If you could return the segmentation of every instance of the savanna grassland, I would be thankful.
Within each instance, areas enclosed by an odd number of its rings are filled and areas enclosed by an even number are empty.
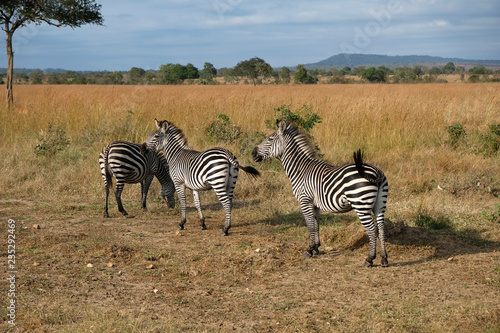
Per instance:
[[[7,271],[7,219],[16,220],[16,327],[7,323],[8,282],[0,283],[2,331],[65,332],[485,332],[500,332],[500,115],[500,83],[379,85],[371,84],[329,85],[247,86],[15,86],[16,109],[7,111],[3,94],[0,100],[0,208],[2,269]],[[306,105],[323,120],[310,131],[326,160],[335,165],[351,163],[353,150],[364,149],[366,161],[383,169],[390,185],[387,218],[389,267],[382,268],[378,256],[372,269],[361,266],[368,252],[367,238],[355,214],[334,215],[322,213],[320,231],[323,254],[308,260],[302,257],[309,240],[300,210],[279,161],[252,162],[250,152],[263,136],[271,133],[264,121],[275,118],[274,110],[283,104],[296,111]],[[202,232],[190,197],[186,230],[175,230],[180,218],[179,205],[172,209],[160,200],[160,186],[156,180],[149,192],[148,213],[141,210],[139,185],[126,185],[122,198],[131,218],[122,217],[111,197],[110,218],[103,218],[104,197],[98,157],[103,146],[113,140],[143,142],[154,129],[154,118],[170,120],[183,130],[191,147],[200,150],[215,146],[228,147],[243,165],[252,165],[261,171],[262,177],[255,180],[241,172],[235,192],[232,227],[229,237],[219,236],[225,215],[212,191],[200,194],[208,229]],[[232,124],[239,127],[239,137],[229,141],[210,141],[206,129],[221,114],[227,115]]]

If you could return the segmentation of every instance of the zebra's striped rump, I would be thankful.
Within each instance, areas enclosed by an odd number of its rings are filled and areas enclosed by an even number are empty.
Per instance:
[[[388,191],[387,179],[382,171],[374,166],[363,162],[363,157],[360,150],[354,153],[354,164],[339,167],[335,167],[315,157],[314,152],[307,138],[293,123],[277,120],[278,130],[272,134],[254,149],[252,154],[255,161],[275,157],[281,160],[286,173],[290,180],[293,192],[300,204],[310,235],[310,244],[305,256],[311,256],[317,253],[320,245],[318,219],[320,210],[335,213],[343,213],[351,210],[355,210],[369,237],[370,243],[370,249],[368,257],[365,262],[365,266],[371,266],[376,255],[376,238],[380,239],[381,246],[382,266],[388,265],[385,247],[384,220]],[[372,218],[372,212],[376,217],[376,225]]]
[[[141,183],[141,187],[142,199],[141,204],[144,210],[147,210],[146,205],[147,194],[152,180],[156,176],[162,186],[161,195],[170,207],[175,206],[175,189],[169,174],[169,169],[165,159],[162,155],[152,151],[145,153],[141,153],[139,144],[128,142],[116,141],[105,146],[101,152],[99,159],[102,177],[104,182],[105,200],[104,216],[109,218],[108,209],[108,203],[109,189],[112,188],[112,176],[116,178],[115,196],[117,201],[119,211],[126,217],[128,214],[123,207],[121,200],[121,194],[125,184]]]
[[[146,152],[150,150],[158,151],[162,150],[170,168],[170,174],[178,194],[181,207],[181,221],[178,228],[183,229],[186,222],[186,188],[191,189],[196,207],[198,212],[202,229],[206,229],[204,217],[201,210],[199,191],[213,189],[226,212],[226,216],[222,234],[226,236],[231,225],[231,214],[234,189],[240,168],[254,177],[259,176],[259,172],[251,166],[240,166],[235,156],[228,150],[224,148],[213,148],[202,152],[196,151],[187,147],[187,140],[181,130],[171,123],[167,121],[160,122],[155,119],[157,129],[141,147],[141,151]]]

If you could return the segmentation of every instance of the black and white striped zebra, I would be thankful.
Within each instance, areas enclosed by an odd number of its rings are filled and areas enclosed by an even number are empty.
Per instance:
[[[363,163],[361,151],[355,152],[354,157],[355,163],[340,167],[334,167],[315,157],[314,151],[305,135],[292,123],[282,120],[277,120],[277,130],[255,148],[252,154],[255,161],[259,162],[265,159],[276,157],[281,161],[285,171],[291,182],[294,195],[298,200],[305,218],[310,237],[309,247],[304,256],[309,257],[317,253],[320,245],[318,217],[321,210],[334,213],[343,213],[354,209],[359,217],[362,224],[368,234],[370,247],[368,257],[365,262],[365,266],[373,266],[373,260],[376,256],[376,245],[377,235],[380,240],[381,248],[382,266],[388,266],[387,255],[385,247],[384,218],[388,193],[388,182],[383,172],[375,166]],[[372,220],[372,211],[376,218],[377,226]]]
[[[108,210],[108,205],[109,189],[113,187],[112,180],[113,175],[116,179],[115,194],[119,210],[124,216],[128,215],[121,202],[121,194],[125,184],[141,183],[141,187],[142,199],[141,204],[143,209],[147,211],[146,204],[147,195],[152,180],[156,176],[162,186],[161,195],[167,204],[172,208],[175,204],[175,189],[169,173],[169,168],[163,155],[152,151],[142,154],[140,150],[140,144],[128,142],[116,141],[105,146],[100,154],[99,159],[102,177],[104,181],[105,203],[104,217],[109,217]]]
[[[231,217],[233,194],[238,175],[238,170],[241,169],[255,177],[260,175],[256,169],[250,166],[245,167],[240,165],[234,155],[228,150],[224,148],[214,148],[201,152],[188,148],[187,140],[181,130],[171,123],[165,120],[160,122],[155,119],[157,129],[143,145],[143,152],[152,149],[156,151],[163,150],[164,154],[169,166],[172,179],[179,198],[181,209],[181,221],[178,228],[182,230],[186,221],[186,187],[192,190],[194,201],[201,223],[201,229],[206,229],[205,219],[202,213],[200,204],[199,191],[213,189],[225,210],[225,222],[221,235],[227,235],[231,225]]]

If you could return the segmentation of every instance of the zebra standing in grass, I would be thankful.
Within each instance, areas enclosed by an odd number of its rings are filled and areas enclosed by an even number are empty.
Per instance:
[[[119,141],[115,141],[105,146],[100,154],[99,159],[102,177],[104,181],[105,201],[105,206],[104,217],[109,217],[108,210],[108,205],[109,189],[113,187],[112,180],[113,175],[116,179],[116,183],[115,194],[119,211],[126,217],[128,214],[123,207],[121,200],[121,194],[125,184],[140,183],[141,185],[142,200],[141,204],[143,209],[147,211],[146,202],[149,187],[155,175],[162,186],[161,195],[170,207],[174,207],[175,203],[175,189],[169,174],[169,168],[163,155],[151,151],[146,154],[141,154],[139,144]]]
[[[255,161],[259,162],[265,159],[275,157],[281,161],[287,175],[291,181],[293,192],[300,204],[310,236],[310,245],[304,256],[309,257],[317,253],[320,245],[318,217],[321,210],[336,213],[342,213],[354,209],[359,217],[362,224],[368,234],[370,246],[369,253],[364,265],[371,266],[376,255],[376,247],[377,233],[380,240],[381,248],[382,266],[388,266],[387,256],[385,245],[384,220],[388,191],[388,182],[383,172],[374,166],[363,163],[360,149],[354,153],[355,164],[338,167],[331,166],[324,161],[315,158],[314,151],[305,135],[292,123],[282,120],[277,120],[277,130],[255,148],[252,154]],[[378,232],[372,217],[372,211],[376,218]]]
[[[185,191],[186,187],[192,190],[194,201],[200,220],[202,230],[206,229],[204,217],[201,210],[199,192],[213,188],[226,213],[225,222],[221,235],[227,236],[231,225],[231,216],[233,193],[240,168],[251,175],[255,177],[260,175],[258,171],[252,167],[240,166],[235,156],[228,150],[224,148],[214,148],[201,152],[196,151],[187,147],[187,140],[181,130],[168,121],[159,121],[155,119],[157,129],[143,145],[142,151],[146,152],[152,149],[156,151],[163,150],[166,159],[170,168],[170,174],[179,197],[181,209],[181,221],[178,228],[182,230],[186,221],[186,196]]]

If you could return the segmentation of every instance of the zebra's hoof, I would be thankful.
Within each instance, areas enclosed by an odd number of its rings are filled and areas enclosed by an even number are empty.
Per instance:
[[[382,258],[381,263],[382,267],[387,267],[389,266],[387,258]]]
[[[224,229],[221,233],[221,236],[228,236],[228,234],[229,236],[228,231],[224,231]]]
[[[201,225],[200,229],[203,230],[207,230],[207,229],[206,225]]]
[[[104,218],[109,218],[109,214],[107,213],[105,213],[103,214]]]
[[[365,259],[364,267],[371,267],[373,266],[373,262],[366,260]]]
[[[184,230],[184,226],[182,225],[180,225],[176,228],[179,230]]]
[[[309,258],[313,257],[313,252],[311,251],[307,251],[303,254],[304,258]]]

